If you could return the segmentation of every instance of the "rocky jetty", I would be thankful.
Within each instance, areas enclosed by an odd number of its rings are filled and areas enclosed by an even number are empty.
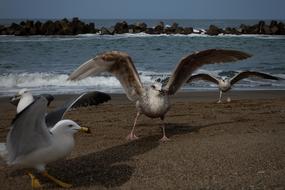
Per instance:
[[[18,36],[39,35],[73,35],[91,33],[98,33],[102,35],[111,35],[129,33],[141,33],[141,32],[149,34],[183,34],[185,35],[194,33],[199,34],[205,33],[205,34],[213,36],[221,34],[232,34],[236,35],[245,34],[254,34],[277,35],[285,35],[285,26],[283,22],[271,21],[268,25],[265,21],[261,21],[254,25],[246,25],[242,24],[236,28],[225,27],[227,28],[220,28],[214,25],[210,25],[206,31],[199,30],[195,30],[191,27],[185,27],[179,26],[179,24],[175,22],[170,26],[166,26],[164,22],[160,22],[153,27],[148,27],[146,23],[142,22],[132,24],[128,24],[126,21],[118,22],[113,26],[108,28],[106,27],[96,28],[94,23],[89,23],[87,24],[81,21],[77,18],[73,18],[71,21],[64,19],[56,21],[49,20],[45,22],[35,21],[30,20],[24,21],[18,24],[17,23],[13,23],[9,26],[0,25],[0,35],[14,35]]]
[[[206,30],[206,34],[210,35],[229,34],[233,34],[237,35],[244,34],[252,34],[274,35],[285,35],[285,27],[284,23],[272,20],[270,23],[271,24],[266,24],[265,21],[259,21],[259,23],[254,25],[249,25],[241,24],[239,28],[232,28],[228,27],[224,29],[220,28],[216,27],[218,26],[211,25],[207,31]]]
[[[100,31],[95,28],[95,24],[93,23],[86,24],[78,19],[79,18],[73,18],[71,21],[64,19],[57,21],[53,21],[49,20],[43,23],[39,21],[33,21],[31,20],[23,21],[19,24],[13,23],[9,26],[8,27],[2,26],[0,26],[0,35],[14,35],[18,36],[37,35],[74,35],[88,33],[96,33]]]

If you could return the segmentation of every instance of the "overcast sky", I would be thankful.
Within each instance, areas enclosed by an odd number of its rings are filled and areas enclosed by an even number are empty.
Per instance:
[[[111,19],[116,18],[120,19],[124,18],[135,19],[216,19],[285,19],[285,0],[0,0],[0,18],[61,18],[65,17],[70,18],[74,17],[94,19]]]

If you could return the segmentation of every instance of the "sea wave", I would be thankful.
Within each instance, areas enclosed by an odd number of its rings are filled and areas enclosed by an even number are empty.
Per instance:
[[[34,91],[41,92],[48,92],[57,94],[60,93],[68,93],[81,92],[87,89],[92,89],[103,90],[109,92],[122,92],[122,88],[119,81],[115,77],[107,75],[105,76],[88,77],[88,78],[78,81],[68,81],[68,74],[44,73],[21,73],[17,74],[13,73],[5,74],[0,75],[0,96],[13,94],[22,88],[28,88]],[[164,76],[161,72],[160,74],[152,72],[139,72],[141,80],[146,84],[149,84],[155,81],[156,78]]]
[[[103,86],[111,88],[116,87],[120,87],[120,83],[115,77],[107,75],[101,76],[89,77],[85,79],[78,81],[71,81],[67,80],[68,76],[67,74],[44,73],[22,73],[18,74],[10,73],[6,74],[0,75],[0,88],[17,87],[32,87],[43,86],[41,87],[48,86],[71,86],[69,87],[76,86]],[[164,73],[144,72],[139,72],[141,80],[146,83],[150,83],[154,81],[158,77],[164,76]]]
[[[32,90],[35,94],[46,93],[58,94],[69,93],[78,93],[90,90],[99,90],[110,93],[122,93],[123,90],[119,81],[115,77],[107,75],[101,76],[91,77],[78,81],[67,81],[68,76],[67,74],[45,73],[23,73],[15,74],[11,73],[9,74],[4,74],[0,75],[0,96],[4,96],[11,95],[15,94],[19,89],[26,88]],[[268,88],[285,89],[285,81],[277,81],[257,80],[253,78],[242,80],[242,81],[236,84],[236,88]],[[168,73],[159,73],[148,71],[138,71],[142,82],[146,85],[148,85],[156,81],[158,78],[163,79],[171,75]],[[197,81],[185,86],[182,88],[187,90],[192,89],[210,89],[217,88],[217,85],[208,82],[202,81]],[[209,71],[205,70],[199,70],[194,73],[209,73]],[[217,70],[218,71],[211,71],[214,75],[218,76],[221,71]],[[285,74],[279,74],[278,77],[285,78]]]
[[[14,36],[0,35],[0,43],[13,42],[36,42],[57,41],[62,41],[81,40],[98,39],[113,40],[125,38],[138,38],[159,37],[189,37],[193,38],[198,37],[221,38],[255,38],[260,39],[283,40],[285,39],[285,35],[262,35],[244,34],[240,35],[228,34],[220,34],[216,36],[212,36],[205,34],[205,31],[200,34],[196,33],[194,33],[185,35],[183,34],[158,34],[136,33],[127,33],[123,34],[107,35],[100,35],[99,33],[93,34],[82,34],[71,36],[44,36],[40,35],[36,36]],[[200,30],[193,30],[197,32]]]

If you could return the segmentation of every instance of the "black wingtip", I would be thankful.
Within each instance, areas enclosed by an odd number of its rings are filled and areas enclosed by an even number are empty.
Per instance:
[[[83,107],[98,105],[108,101],[112,99],[111,98],[110,95],[107,94],[102,92],[96,91],[92,91],[94,92],[90,92],[86,93],[79,98],[72,106],[72,108]]]

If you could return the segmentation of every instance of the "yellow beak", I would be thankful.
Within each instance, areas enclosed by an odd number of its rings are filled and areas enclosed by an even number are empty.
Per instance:
[[[80,130],[82,132],[87,133],[91,133],[91,132],[90,128],[85,127],[81,127]]]

